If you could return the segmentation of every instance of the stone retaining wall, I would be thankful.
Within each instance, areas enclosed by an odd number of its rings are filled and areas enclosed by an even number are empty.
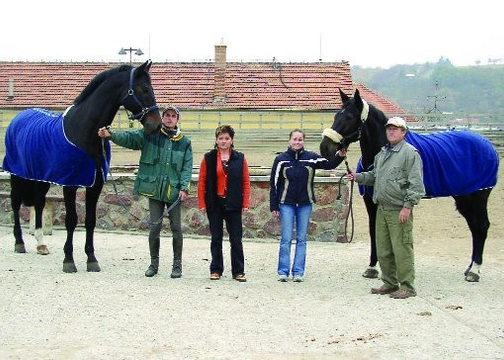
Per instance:
[[[99,200],[97,211],[97,227],[105,230],[140,231],[148,231],[148,202],[145,197],[133,195],[132,191],[135,174],[131,173],[114,173],[105,185]],[[345,229],[345,218],[348,213],[348,201],[349,189],[345,180],[339,187],[339,180],[342,173],[337,171],[319,173],[315,181],[315,188],[317,203],[313,209],[309,231],[309,240],[316,241],[331,241],[346,242]],[[272,217],[269,208],[269,174],[255,174],[251,169],[251,202],[250,211],[243,215],[244,233],[244,238],[256,239],[267,238],[278,238],[280,233],[280,225],[278,220]],[[182,204],[183,230],[185,235],[202,235],[209,236],[208,221],[205,214],[201,213],[197,208],[197,186],[198,174],[193,174],[190,197]],[[0,203],[0,220],[2,224],[13,224],[12,211],[9,198],[1,198]],[[54,203],[54,213],[53,226],[58,227],[64,227],[65,217],[65,211],[63,202]],[[79,226],[84,226],[85,205],[85,188],[78,190],[77,209],[79,221]],[[10,191],[9,175],[0,171],[0,191]],[[28,208],[22,207],[21,211],[22,225],[28,225],[30,217],[30,212]],[[49,194],[62,194],[62,186],[51,186]],[[169,232],[168,219],[166,216],[162,226]]]

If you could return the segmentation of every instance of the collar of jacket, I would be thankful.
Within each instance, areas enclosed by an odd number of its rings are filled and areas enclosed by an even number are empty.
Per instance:
[[[304,147],[303,147],[297,151],[293,149],[289,146],[287,150],[288,155],[289,154],[296,159],[304,152]]]
[[[176,126],[174,131],[162,126],[160,130],[161,133],[166,136],[172,141],[179,141],[183,136],[183,134],[181,132],[180,128],[177,127]]]

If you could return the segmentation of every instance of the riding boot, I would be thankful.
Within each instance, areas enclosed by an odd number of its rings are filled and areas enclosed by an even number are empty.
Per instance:
[[[180,260],[174,260],[172,269],[171,278],[178,278],[182,277],[182,261]]]
[[[173,237],[173,250],[174,258],[171,276],[171,278],[180,278],[182,275],[182,255],[183,241],[183,237],[180,233]]]
[[[145,273],[146,278],[147,277],[152,277],[158,273],[159,261],[159,256],[160,242],[159,238],[155,238],[153,239],[149,238],[149,246],[151,261],[151,263]]]

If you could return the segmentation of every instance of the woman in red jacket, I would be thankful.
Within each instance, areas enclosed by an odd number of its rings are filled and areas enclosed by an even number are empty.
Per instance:
[[[234,129],[229,125],[218,126],[215,132],[216,143],[214,149],[205,154],[200,167],[198,187],[198,197],[199,209],[207,214],[211,235],[211,250],[212,260],[210,266],[210,280],[219,280],[224,270],[222,247],[223,239],[223,225],[225,221],[231,247],[231,269],[233,278],[241,283],[246,281],[244,269],[244,257],[242,241],[242,214],[248,210],[250,201],[250,183],[248,165],[244,154],[233,149]]]

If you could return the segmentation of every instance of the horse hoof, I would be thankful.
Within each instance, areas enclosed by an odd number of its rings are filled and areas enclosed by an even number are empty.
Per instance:
[[[15,252],[18,253],[26,253],[26,251],[25,244],[15,244]]]
[[[101,270],[100,266],[99,266],[98,262],[89,262],[91,263],[87,263],[87,271],[90,272],[100,272]]]
[[[366,278],[373,279],[378,278],[379,273],[378,270],[377,270],[373,268],[367,268],[362,275],[362,276]]]
[[[41,245],[37,246],[37,253],[41,255],[48,255],[49,253],[49,251],[46,245]]]
[[[73,273],[77,272],[77,269],[74,263],[63,263],[63,272],[66,273]]]
[[[480,276],[474,272],[470,271],[466,274],[465,279],[466,281],[471,282],[479,282]]]

